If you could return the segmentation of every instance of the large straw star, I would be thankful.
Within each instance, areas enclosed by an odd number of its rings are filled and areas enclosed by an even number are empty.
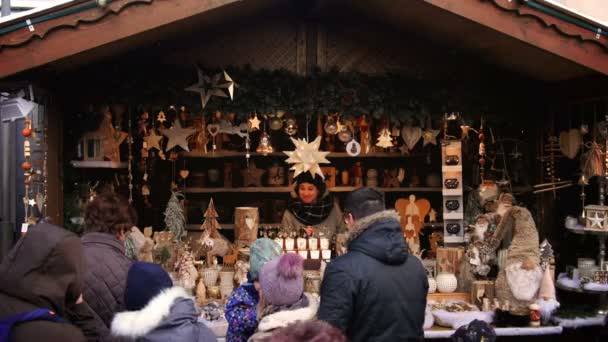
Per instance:
[[[188,146],[188,142],[187,140],[189,136],[193,135],[196,131],[196,129],[190,128],[177,128],[173,127],[169,129],[160,129],[161,133],[169,139],[166,146],[165,151],[170,151],[174,146],[179,146],[186,151],[190,151]]]
[[[294,164],[291,168],[294,172],[294,178],[300,174],[306,172],[310,172],[313,177],[317,174],[321,176],[324,180],[324,175],[319,165],[320,163],[327,164],[331,163],[325,157],[330,153],[319,151],[321,141],[321,137],[319,135],[313,142],[309,143],[303,139],[298,139],[290,138],[296,147],[294,151],[285,151],[284,153],[290,157],[285,161],[290,164]]]

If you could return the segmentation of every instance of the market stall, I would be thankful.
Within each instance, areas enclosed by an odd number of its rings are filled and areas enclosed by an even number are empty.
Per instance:
[[[331,5],[274,4],[264,1],[225,2],[217,7],[184,0],[178,2],[191,13],[187,16],[164,1],[108,1],[105,7],[76,7],[55,23],[43,19],[35,29],[50,33],[30,44],[30,33],[7,29],[0,58],[9,58],[15,50],[40,45],[29,66],[48,65],[33,72],[41,88],[48,88],[49,118],[19,122],[24,146],[36,144],[36,134],[57,137],[47,148],[24,153],[18,164],[26,174],[24,228],[46,214],[72,231],[82,232],[82,207],[98,193],[109,190],[123,194],[138,211],[139,227],[126,242],[130,258],[160,263],[176,281],[196,296],[204,320],[220,336],[224,335],[223,304],[235,287],[247,280],[249,246],[256,238],[267,237],[306,259],[305,290],[318,294],[324,265],[348,250],[339,212],[348,193],[363,186],[377,187],[385,193],[387,208],[396,210],[409,251],[426,266],[430,286],[425,337],[444,338],[476,318],[494,325],[498,336],[559,334],[576,323],[555,317],[565,306],[555,288],[577,295],[599,296],[601,306],[591,308],[597,325],[605,315],[606,282],[605,244],[608,228],[605,203],[607,102],[600,90],[604,75],[604,36],[595,39],[572,25],[563,26],[584,38],[579,46],[569,45],[571,37],[520,18],[530,14],[547,21],[547,13],[502,1],[466,1],[452,9],[428,0],[407,8],[387,2],[374,6],[346,1]],[[298,208],[298,176],[309,173],[311,184],[320,178],[322,220],[306,220]],[[44,44],[57,43],[53,29],[76,21],[76,25],[62,34],[78,43],[62,49],[64,60]],[[575,246],[586,255],[567,255],[570,232],[584,240]],[[29,69],[20,60],[11,61],[12,69],[1,63],[2,76]],[[95,35],[78,28],[85,16],[90,27],[106,27]],[[522,27],[532,33],[528,42],[518,35]],[[570,89],[593,89],[582,96],[569,93]],[[573,79],[593,80],[578,88]],[[63,166],[46,165],[58,157]]]

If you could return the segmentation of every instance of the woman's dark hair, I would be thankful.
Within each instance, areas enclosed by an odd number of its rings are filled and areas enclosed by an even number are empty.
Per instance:
[[[98,232],[112,234],[117,234],[124,230],[128,230],[137,223],[137,214],[134,208],[129,204],[127,200],[113,193],[103,193],[96,196],[85,208],[85,233]]]
[[[347,339],[340,330],[325,322],[316,320],[314,321],[298,322],[276,331],[267,341],[272,342],[346,342]]]
[[[299,188],[300,184],[305,183],[313,184],[319,192],[319,198],[323,197],[325,193],[326,187],[324,179],[320,175],[315,174],[314,178],[309,172],[304,172],[299,175],[295,178],[296,186],[295,190],[299,197]]]

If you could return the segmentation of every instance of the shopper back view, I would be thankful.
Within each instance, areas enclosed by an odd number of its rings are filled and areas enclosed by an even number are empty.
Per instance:
[[[348,252],[344,255],[335,259],[327,266],[321,290],[321,301],[318,318],[327,322],[342,330],[351,341],[415,341],[424,339],[423,328],[428,282],[423,265],[417,258],[408,254],[408,248],[401,231],[398,214],[394,211],[385,210],[384,195],[380,191],[370,188],[363,188],[350,193],[345,202],[345,221],[349,229]]]
[[[28,230],[28,234],[20,239],[0,266],[0,341],[23,342],[35,341],[56,342],[80,342],[96,340],[96,325],[89,307],[82,300],[83,275],[84,271],[83,249],[79,238],[74,234],[59,227],[43,222]]]

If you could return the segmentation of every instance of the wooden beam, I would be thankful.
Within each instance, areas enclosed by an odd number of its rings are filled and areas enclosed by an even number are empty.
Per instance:
[[[493,1],[467,0],[452,1],[448,0],[424,0],[429,4],[490,28],[507,35],[599,72],[608,76],[608,54],[601,45],[588,42],[576,37],[569,37],[559,33],[554,27],[549,27],[536,17],[530,16],[520,16],[514,11],[510,11],[499,8]]]
[[[99,15],[100,8],[92,9],[82,13],[74,14],[72,20],[76,19],[72,25],[63,25],[48,31],[42,38],[35,38],[31,41],[22,45],[14,47],[4,47],[0,52],[0,78],[8,76],[92,49],[135,36],[139,34],[194,17],[211,10],[234,3],[240,0],[156,0],[149,4],[138,4],[128,5],[126,1],[120,1],[126,4],[124,8],[94,22],[90,23],[78,19],[84,16],[94,14]],[[0,37],[0,43],[6,39],[11,39],[7,37]],[[46,25],[53,25],[47,21]]]

